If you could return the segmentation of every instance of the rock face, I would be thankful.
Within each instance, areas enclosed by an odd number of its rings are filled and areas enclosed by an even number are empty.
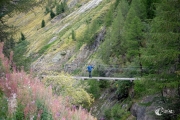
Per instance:
[[[137,120],[162,120],[166,118],[169,119],[174,117],[174,112],[180,113],[179,112],[179,99],[177,99],[178,91],[177,89],[170,89],[165,87],[162,91],[162,93],[160,94],[153,95],[144,97],[140,102],[136,103],[133,104],[130,110],[132,115],[136,117]],[[174,100],[172,104],[172,99]],[[166,116],[165,118],[163,117]]]
[[[75,6],[79,1],[80,0],[72,0],[68,6],[71,8]]]
[[[33,69],[37,71],[64,71],[69,73],[73,72],[73,71],[78,69],[82,69],[82,67],[86,66],[85,63],[89,64],[87,62],[87,61],[92,54],[97,50],[99,46],[102,42],[104,38],[106,31],[104,27],[95,37],[94,43],[93,44],[89,46],[87,45],[83,45],[78,52],[75,53],[75,48],[68,49],[70,50],[63,51],[59,51],[54,54],[55,53],[51,54],[44,55],[37,60],[32,66],[32,70]],[[57,37],[53,37],[49,42],[48,44],[49,44],[57,39]],[[84,72],[86,69],[87,68],[83,68]],[[69,60],[71,61],[68,61]]]
[[[154,113],[155,109],[156,111],[157,105],[154,103],[153,103],[155,96],[147,96],[139,103],[134,103],[132,106],[130,112],[131,110],[131,114],[137,118],[137,120],[158,120]]]

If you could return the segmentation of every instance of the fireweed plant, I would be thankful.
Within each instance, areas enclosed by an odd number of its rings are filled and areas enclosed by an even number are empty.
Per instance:
[[[80,106],[78,109],[69,102],[69,98],[67,97],[58,96],[53,94],[51,86],[47,87],[37,78],[33,78],[30,72],[30,75],[26,74],[23,70],[18,71],[12,61],[12,57],[13,55],[12,51],[9,59],[4,56],[3,51],[3,43],[0,43],[0,59],[2,71],[0,74],[0,89],[3,93],[3,97],[7,100],[6,104],[7,108],[7,112],[4,116],[0,116],[0,118],[19,120],[30,120],[34,119],[39,120],[43,119],[52,120],[97,120],[93,116]],[[1,106],[6,105],[0,102]]]

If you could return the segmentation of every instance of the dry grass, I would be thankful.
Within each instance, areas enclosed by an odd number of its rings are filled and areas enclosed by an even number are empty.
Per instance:
[[[107,3],[107,1],[103,1],[100,5],[93,9],[82,14],[78,15],[74,18],[74,16],[66,17],[62,20],[58,20],[54,23],[51,22],[49,13],[46,15],[44,14],[45,8],[40,7],[38,8],[34,8],[34,12],[30,11],[27,13],[22,13],[18,15],[13,16],[13,17],[8,19],[8,24],[16,26],[18,30],[16,37],[17,41],[20,37],[20,32],[22,32],[25,34],[26,38],[30,43],[27,54],[28,55],[32,53],[37,53],[43,46],[47,45],[50,40],[54,37],[55,37],[56,35],[57,39],[51,47],[51,48],[46,51],[46,54],[50,53],[53,54],[50,52],[56,53],[63,50],[70,49],[75,46],[78,41],[82,36],[87,26],[86,21],[86,20],[90,18],[93,20],[100,16],[102,16],[107,10],[111,4],[112,1]],[[76,42],[72,40],[71,35],[72,30],[76,31],[76,35],[77,41]],[[43,28],[41,28],[41,23],[44,18],[46,26]],[[66,28],[59,32],[58,32],[65,24],[69,24]],[[90,0],[81,0],[80,3],[84,3]],[[56,48],[56,51],[51,50]],[[71,2],[70,0],[67,2]]]

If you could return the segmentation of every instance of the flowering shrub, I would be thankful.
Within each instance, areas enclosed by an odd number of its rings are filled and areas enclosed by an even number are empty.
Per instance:
[[[53,90],[54,93],[59,95],[68,97],[69,98],[69,102],[76,105],[82,105],[84,107],[89,107],[93,101],[93,97],[84,90],[88,88],[88,85],[84,83],[83,85],[81,82],[74,79],[69,75],[65,73],[64,72],[60,73],[49,72],[50,75],[51,73],[51,76],[49,75],[42,80],[48,86],[52,86]]]
[[[82,108],[77,109],[72,106],[69,101],[70,101],[69,97],[64,97],[58,96],[53,94],[51,86],[47,87],[38,79],[36,78],[32,78],[31,75],[27,75],[23,70],[19,71],[17,71],[12,63],[12,54],[11,52],[11,56],[9,61],[6,57],[5,58],[2,52],[3,43],[0,43],[0,57],[1,63],[4,69],[5,75],[1,76],[0,81],[0,88],[3,92],[7,100],[8,112],[5,117],[8,119],[22,120],[27,119],[33,120],[34,119],[38,120],[42,119],[55,120],[93,120],[97,119],[90,115],[87,111]],[[4,105],[4,104],[0,102],[0,106]],[[80,97],[82,96],[77,96]]]

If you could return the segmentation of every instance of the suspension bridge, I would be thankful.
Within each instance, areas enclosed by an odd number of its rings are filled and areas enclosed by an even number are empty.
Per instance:
[[[132,81],[141,79],[139,78],[125,78],[111,77],[88,77],[76,76],[71,77],[78,80],[93,80],[91,79],[99,81],[100,80],[112,80],[117,81],[121,80],[125,80]]]
[[[135,80],[140,80],[140,78],[129,78],[115,77],[91,77],[77,76],[72,76],[73,79],[80,80],[97,80],[98,81],[103,80],[116,81],[123,81],[121,80],[125,81],[123,80],[131,81],[131,82]],[[49,77],[57,77],[55,76],[42,75],[42,78]]]

